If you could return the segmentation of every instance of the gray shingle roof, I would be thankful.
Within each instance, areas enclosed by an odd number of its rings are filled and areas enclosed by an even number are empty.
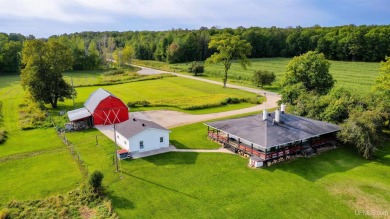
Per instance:
[[[135,119],[133,118],[118,124],[116,124],[116,131],[126,138],[128,139],[150,128],[162,130],[171,132],[167,129],[156,123],[152,121],[140,119]],[[143,127],[142,123],[143,124],[145,125]]]
[[[113,94],[101,88],[95,91],[95,92],[91,94],[84,104],[85,108],[87,108],[89,112],[93,113],[96,108],[101,101],[106,98],[110,96],[116,97]]]
[[[316,120],[306,118],[284,113],[285,114],[280,114],[280,123],[273,123],[275,113],[270,113],[270,116],[264,121],[261,115],[250,116],[241,118],[205,123],[207,125],[243,139],[263,147],[270,148],[275,146],[306,139],[320,135],[339,131],[340,127],[336,125]]]

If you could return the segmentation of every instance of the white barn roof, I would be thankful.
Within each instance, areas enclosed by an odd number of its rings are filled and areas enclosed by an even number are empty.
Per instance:
[[[100,88],[93,93],[92,93],[84,104],[85,108],[86,108],[90,111],[88,112],[94,112],[96,108],[99,104],[101,101],[110,96],[116,97],[114,95],[107,91],[101,88]]]
[[[91,113],[84,107],[83,108],[75,109],[77,110],[68,111],[67,114],[69,118],[70,121],[74,121],[89,117],[90,115],[91,117]]]
[[[146,130],[151,128],[169,132],[171,131],[167,129],[156,123],[155,122],[141,119],[134,119],[134,118],[118,124],[116,124],[116,132],[120,133],[123,136],[128,139]]]

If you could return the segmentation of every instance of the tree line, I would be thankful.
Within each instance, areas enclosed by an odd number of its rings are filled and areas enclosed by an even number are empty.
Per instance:
[[[209,28],[203,27],[197,30],[177,29],[166,31],[130,31],[120,32],[116,31],[96,32],[85,32],[59,35],[55,35],[44,40],[57,39],[63,44],[71,49],[74,62],[72,67],[76,70],[96,69],[106,64],[107,59],[112,59],[116,49],[122,50],[126,45],[132,48],[135,58],[143,60],[154,60],[175,63],[205,60],[215,53],[215,48],[209,46],[211,37],[218,34],[231,34],[247,41],[252,46],[250,58],[277,57],[292,57],[303,54],[309,51],[317,51],[324,54],[327,59],[347,61],[383,61],[386,56],[390,56],[390,25],[355,26],[351,25],[332,27],[322,27],[318,25],[311,27],[280,28],[274,27],[267,28],[255,27],[246,28],[242,27],[221,29],[216,27]],[[20,56],[24,41],[36,38],[32,35],[26,36],[14,33],[8,34],[0,33],[0,72],[18,72],[23,66]]]
[[[327,59],[347,61],[383,61],[385,57],[390,55],[390,25],[374,26],[358,26],[352,25],[332,27],[321,27],[317,25],[313,27],[278,28],[274,27],[269,28],[251,27],[249,28],[239,27],[235,29],[229,28],[220,29],[215,27],[209,28],[203,27],[198,30],[192,30],[174,29],[167,31],[138,31],[116,32],[86,32],[70,34],[69,37],[78,36],[90,40],[100,41],[112,37],[116,47],[122,47],[129,42],[134,49],[135,58],[143,60],[150,60],[165,61],[169,63],[175,63],[195,61],[202,61],[214,54],[215,49],[208,46],[212,36],[219,34],[229,34],[237,36],[249,42],[252,47],[251,54],[248,58],[278,57],[292,57],[303,54],[309,51],[317,51],[324,54]]]
[[[329,72],[330,63],[325,58],[324,54],[312,51],[310,51],[302,55],[294,57],[288,64],[282,82],[281,103],[289,103],[292,113],[302,116],[338,124],[343,128],[337,135],[341,141],[355,145],[362,156],[367,159],[372,158],[384,139],[383,132],[386,122],[390,129],[389,117],[390,119],[390,57],[381,62],[380,74],[370,93],[365,96],[359,96],[343,88],[334,88],[334,80]]]

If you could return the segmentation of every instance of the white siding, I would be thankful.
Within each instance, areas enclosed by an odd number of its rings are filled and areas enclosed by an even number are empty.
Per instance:
[[[169,147],[169,135],[170,131],[155,129],[150,128],[141,132],[134,136],[129,139],[127,139],[121,135],[122,134],[117,133],[118,139],[117,137],[117,142],[119,146],[123,148],[128,150],[130,152],[142,152],[161,148],[168,147]],[[144,148],[140,150],[140,141],[143,141]],[[163,142],[159,142],[161,137],[163,137]]]
[[[127,139],[119,133],[117,131],[116,133],[116,139],[117,143],[121,148],[126,149],[129,151],[130,151],[129,148],[130,150],[129,145],[129,140]],[[118,137],[119,135],[119,139]]]

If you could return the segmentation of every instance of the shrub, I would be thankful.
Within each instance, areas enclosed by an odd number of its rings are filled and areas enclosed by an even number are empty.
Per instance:
[[[7,136],[7,132],[2,128],[0,128],[0,144],[5,142]]]
[[[104,177],[103,173],[99,171],[97,171],[95,170],[91,175],[89,181],[90,186],[94,189],[95,192],[99,192],[101,190],[102,186],[102,181]]]
[[[199,75],[203,73],[204,73],[204,67],[201,63],[197,62],[192,62],[191,67],[190,66],[188,70],[190,73],[194,73],[195,76]]]
[[[275,81],[276,77],[274,72],[272,72],[264,70],[259,70],[254,72],[252,81],[256,86],[260,86],[262,89],[264,85],[270,85]]]
[[[0,212],[0,219],[5,219],[10,218],[9,211],[9,209],[5,208],[3,209],[1,209]]]
[[[125,71],[121,69],[117,70],[114,70],[108,71],[104,73],[102,74],[106,76],[115,75],[119,75],[124,73]]]
[[[138,107],[142,106],[143,107],[147,107],[151,105],[151,103],[145,100],[141,100],[143,101],[138,101],[128,102],[127,105],[129,107]]]

